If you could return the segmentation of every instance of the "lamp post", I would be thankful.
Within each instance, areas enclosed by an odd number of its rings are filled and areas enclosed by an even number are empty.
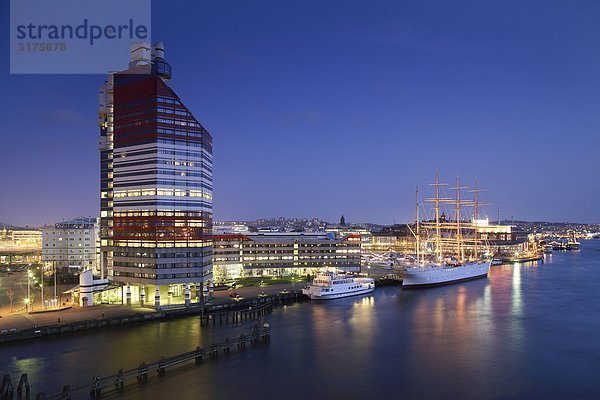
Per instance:
[[[40,267],[41,281],[41,299],[42,307],[45,308],[44,299],[44,267],[43,263]]]
[[[56,261],[53,261],[54,271],[54,298],[57,303],[58,303],[57,296],[57,268]]]
[[[28,277],[27,297],[26,302],[28,312],[31,312],[31,300],[30,302],[31,296],[31,287],[30,289],[31,283],[31,279],[33,275],[30,269],[28,269],[27,277]]]

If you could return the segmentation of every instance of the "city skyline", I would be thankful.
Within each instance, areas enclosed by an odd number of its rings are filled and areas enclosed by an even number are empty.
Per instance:
[[[600,82],[596,72],[600,62],[595,40],[600,30],[593,18],[599,7],[595,4],[533,6],[507,2],[500,6],[470,4],[437,6],[357,3],[342,8],[316,3],[298,5],[269,2],[249,5],[201,4],[191,7],[154,1],[153,39],[165,42],[178,79],[172,85],[192,112],[215,134],[215,220],[250,220],[281,215],[296,217],[313,216],[335,222],[343,212],[349,221],[381,223],[408,222],[413,218],[414,187],[428,185],[438,167],[447,183],[459,174],[467,186],[476,177],[487,190],[483,197],[494,204],[486,211],[493,221],[499,205],[502,219],[537,220],[600,223],[600,213],[591,201],[600,193],[594,160],[600,122],[597,94]],[[75,215],[98,215],[97,92],[105,78],[100,75],[9,75],[7,56],[3,57],[2,85],[11,95],[0,99],[5,115],[1,126],[7,151],[0,159],[4,183],[8,188],[0,198],[0,222],[33,226],[56,222]],[[8,23],[8,2],[0,6],[3,23]],[[176,17],[180,28],[176,33],[170,29]],[[202,16],[202,24],[191,23]]]

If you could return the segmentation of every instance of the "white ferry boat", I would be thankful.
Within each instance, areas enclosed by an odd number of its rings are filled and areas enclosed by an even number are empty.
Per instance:
[[[370,278],[361,278],[348,276],[331,271],[318,273],[313,282],[301,291],[311,299],[319,300],[334,299],[370,293],[374,290],[375,286],[374,280]]]

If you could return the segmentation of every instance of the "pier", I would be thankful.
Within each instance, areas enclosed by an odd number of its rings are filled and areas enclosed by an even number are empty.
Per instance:
[[[253,307],[249,306],[238,310],[226,310],[208,313],[200,316],[200,322],[201,326],[210,325],[212,322],[212,325],[227,323],[235,323],[257,318],[266,315],[272,311],[273,303],[271,302],[266,302]]]
[[[121,368],[113,375],[103,377],[93,376],[90,380],[90,384],[73,388],[69,385],[64,385],[62,392],[49,395],[44,392],[40,392],[36,395],[35,400],[70,400],[74,394],[81,398],[81,393],[89,392],[90,398],[95,399],[114,391],[124,392],[126,388],[126,383],[131,382],[139,384],[146,384],[151,374],[162,377],[166,376],[167,370],[178,366],[192,365],[199,366],[204,362],[215,359],[222,355],[228,355],[232,350],[243,351],[248,346],[256,345],[268,342],[270,338],[270,327],[266,322],[263,326],[256,325],[250,334],[244,334],[232,339],[226,339],[222,342],[214,343],[207,348],[197,347],[193,350],[168,357],[163,357],[150,363],[142,362],[136,367],[125,370]],[[4,375],[0,392],[0,400],[30,400],[31,391],[28,379],[28,375],[25,373],[21,375],[16,391],[12,383],[10,375]]]
[[[400,286],[402,283],[402,278],[399,276],[395,274],[388,274],[388,275],[375,279],[375,287],[394,286]]]

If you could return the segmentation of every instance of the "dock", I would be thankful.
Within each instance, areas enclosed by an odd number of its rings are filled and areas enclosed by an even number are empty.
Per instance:
[[[393,274],[395,275],[391,275],[387,275],[379,278],[375,280],[375,287],[394,286],[398,286],[402,285],[402,279],[400,276]]]

